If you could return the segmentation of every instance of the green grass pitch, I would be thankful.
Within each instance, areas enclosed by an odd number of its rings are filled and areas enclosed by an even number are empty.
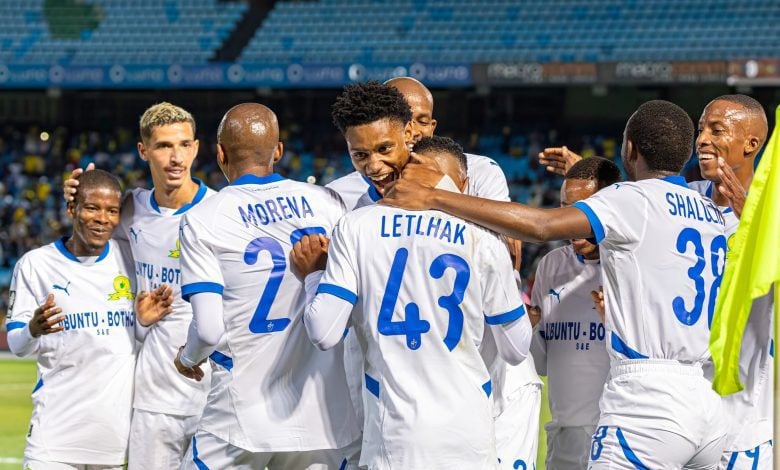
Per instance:
[[[0,360],[0,418],[0,470],[18,470],[21,466],[25,442],[25,435],[28,426],[32,408],[30,396],[36,380],[36,371],[35,362],[24,360]],[[542,413],[539,440],[539,450],[536,470],[544,470],[544,457],[546,453],[546,437],[544,432],[543,425],[550,420],[549,410],[545,385],[543,392]]]

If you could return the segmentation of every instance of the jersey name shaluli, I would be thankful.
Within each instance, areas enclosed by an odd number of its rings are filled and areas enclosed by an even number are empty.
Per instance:
[[[451,243],[465,245],[464,233],[466,229],[466,225],[437,217],[427,215],[409,214],[395,214],[391,216],[387,215],[381,216],[380,235],[384,238],[392,237],[395,238],[401,237],[422,236],[430,237]]]
[[[669,214],[690,219],[715,223],[725,227],[725,221],[721,212],[712,202],[706,203],[703,199],[686,194],[682,194],[675,192],[667,192],[665,196],[666,200],[669,205]]]
[[[314,213],[309,203],[304,196],[287,196],[289,197],[278,196],[278,197],[253,204],[246,204],[246,210],[242,207],[238,207],[238,212],[246,227],[251,225],[258,226],[263,226],[283,220],[287,220],[295,218],[302,219],[309,217],[314,217]]]

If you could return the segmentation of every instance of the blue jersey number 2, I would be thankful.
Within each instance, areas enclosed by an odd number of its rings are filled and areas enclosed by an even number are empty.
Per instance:
[[[705,294],[705,282],[702,276],[707,264],[701,235],[698,230],[691,228],[684,228],[677,237],[676,247],[677,251],[682,254],[688,252],[688,244],[692,245],[697,261],[688,271],[688,277],[693,280],[696,291],[692,309],[688,310],[685,306],[685,300],[680,296],[675,297],[672,303],[673,311],[680,322],[686,325],[694,325],[699,319],[703,310]],[[714,278],[709,290],[708,315],[708,326],[711,324],[715,306],[716,297],[720,286],[723,273],[723,263],[718,262],[722,254],[725,263],[727,240],[722,234],[712,240],[710,247],[710,257],[711,271]]]
[[[268,237],[260,237],[251,241],[247,246],[244,253],[244,262],[248,265],[254,265],[262,252],[266,251],[270,254],[272,263],[271,273],[263,291],[261,297],[249,324],[249,328],[252,333],[270,333],[283,331],[291,322],[290,318],[268,319],[271,307],[278,293],[286,268],[286,254],[280,242],[274,238]],[[289,242],[293,245],[305,235],[314,235],[318,234],[325,235],[327,231],[322,227],[307,227],[292,231]]]
[[[419,307],[413,301],[404,307],[405,319],[397,322],[392,319],[402,283],[408,257],[408,249],[400,248],[395,255],[388,278],[378,317],[378,332],[384,336],[405,335],[407,346],[414,351],[420,347],[423,334],[430,330],[430,322],[420,319]],[[460,306],[470,279],[470,268],[465,260],[453,254],[442,254],[432,262],[429,272],[434,279],[440,279],[449,267],[456,272],[452,294],[445,296],[441,296],[438,300],[438,305],[447,311],[449,315],[447,332],[443,340],[449,351],[453,350],[460,340],[463,326],[463,313]]]

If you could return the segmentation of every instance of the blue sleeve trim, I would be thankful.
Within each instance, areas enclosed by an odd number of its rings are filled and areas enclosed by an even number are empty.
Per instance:
[[[37,382],[32,391],[32,395],[33,394],[39,390],[44,384],[42,378],[39,378]]]
[[[215,351],[208,357],[218,365],[224,368],[230,372],[233,367],[233,360],[231,357],[221,353],[219,351]]]
[[[604,239],[605,235],[604,231],[603,226],[600,220],[593,210],[583,201],[578,201],[571,205],[582,211],[586,216],[590,224],[595,237],[596,242],[599,243]]]
[[[8,332],[9,332],[16,329],[22,328],[27,325],[27,323],[19,321],[13,321],[6,324],[6,328]]]
[[[354,293],[347,289],[333,284],[321,283],[319,284],[316,294],[325,293],[330,294],[348,302],[354,305],[357,301],[358,296]]]
[[[482,388],[488,397],[492,396],[491,395],[492,389],[492,385],[491,380],[488,380],[487,382],[482,385]]]
[[[379,398],[380,389],[380,385],[378,381],[367,374],[363,374],[365,375],[365,388],[376,397]]]
[[[635,350],[629,346],[613,331],[610,335],[611,346],[613,350],[625,356],[630,359],[648,359],[648,356],[642,354]]]
[[[487,324],[492,325],[498,325],[507,323],[511,322],[520,318],[526,314],[526,309],[524,304],[520,304],[520,306],[508,312],[492,316],[485,315],[485,320]]]
[[[225,287],[220,284],[211,282],[197,282],[194,283],[183,285],[181,289],[182,297],[185,301],[189,302],[192,295],[207,292],[216,293],[222,295]]]

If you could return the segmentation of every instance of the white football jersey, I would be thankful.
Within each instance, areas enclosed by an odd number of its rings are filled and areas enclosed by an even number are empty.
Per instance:
[[[517,290],[504,243],[494,233],[438,211],[410,212],[395,208],[373,205],[349,213],[340,221],[331,241],[327,267],[318,289],[354,303],[351,320],[366,353],[363,401],[366,414],[361,464],[373,468],[493,468],[497,463],[493,425],[490,376],[479,350],[486,324],[501,324],[515,320],[525,314],[525,307]]]
[[[377,200],[379,199],[378,193],[374,190],[372,185],[358,171],[353,172],[339,178],[327,184],[326,187],[333,190],[340,196],[348,211],[353,210],[357,205],[359,199],[363,196],[371,189]]]
[[[709,357],[709,328],[723,271],[727,247],[724,216],[711,200],[689,189],[683,177],[671,176],[666,178],[617,183],[574,205],[584,212],[600,245],[605,302],[608,349],[612,361],[648,358],[674,360],[686,363],[704,363]]]
[[[339,196],[328,189],[285,179],[276,174],[263,177],[245,175],[187,212],[181,223],[182,267],[182,293],[185,299],[200,292],[215,292],[223,295],[225,333],[223,343],[212,356],[215,363],[231,372],[223,393],[210,395],[200,427],[235,446],[254,452],[278,452],[341,448],[358,438],[358,428],[347,389],[341,347],[323,352],[316,349],[309,339],[301,320],[305,304],[304,284],[292,273],[288,260],[292,245],[306,234],[328,235],[345,210]],[[232,414],[224,419],[226,409]]]
[[[150,328],[139,351],[136,369],[134,408],[152,412],[188,416],[201,414],[209,387],[210,368],[208,364],[203,365],[205,376],[200,383],[180,375],[173,364],[178,348],[186,342],[187,331],[192,318],[192,307],[181,298],[181,282],[179,226],[184,213],[215,192],[204,185],[201,181],[197,181],[200,187],[192,202],[176,210],[160,209],[153,196],[153,190],[137,189],[132,191],[133,204],[129,206],[133,211],[123,210],[121,223],[117,235],[127,239],[132,251],[138,288],[142,291],[151,291],[165,283],[173,288],[173,311]]]
[[[553,426],[559,427],[580,426],[596,426],[600,416],[599,401],[609,370],[609,359],[605,345],[605,329],[592,302],[591,291],[597,290],[601,284],[601,267],[598,260],[586,260],[575,252],[570,244],[553,250],[543,257],[538,265],[532,295],[532,305],[541,307],[541,315],[531,347],[537,372],[548,377],[548,394]]]
[[[740,377],[745,387],[744,391],[723,397],[723,403],[732,421],[729,431],[730,439],[726,449],[732,451],[752,450],[759,445],[773,439],[773,381],[774,370],[773,365],[774,345],[772,336],[773,332],[773,312],[772,290],[766,295],[757,299],[753,303],[741,344],[739,360]],[[721,207],[726,223],[727,246],[731,249],[733,237],[739,225],[739,219],[730,207]],[[697,181],[689,183],[690,188],[708,197],[712,195],[712,181]]]
[[[83,263],[66,249],[63,239],[29,252],[16,263],[10,288],[14,298],[7,331],[27,328],[35,310],[44,303],[49,294],[54,294],[56,306],[62,308],[64,330],[37,338],[33,355],[37,358],[38,380],[32,393],[33,409],[25,451],[26,459],[100,465],[120,465],[125,464],[132,410],[133,378],[136,350],[134,305],[135,290],[129,249],[112,239],[99,257]]]

